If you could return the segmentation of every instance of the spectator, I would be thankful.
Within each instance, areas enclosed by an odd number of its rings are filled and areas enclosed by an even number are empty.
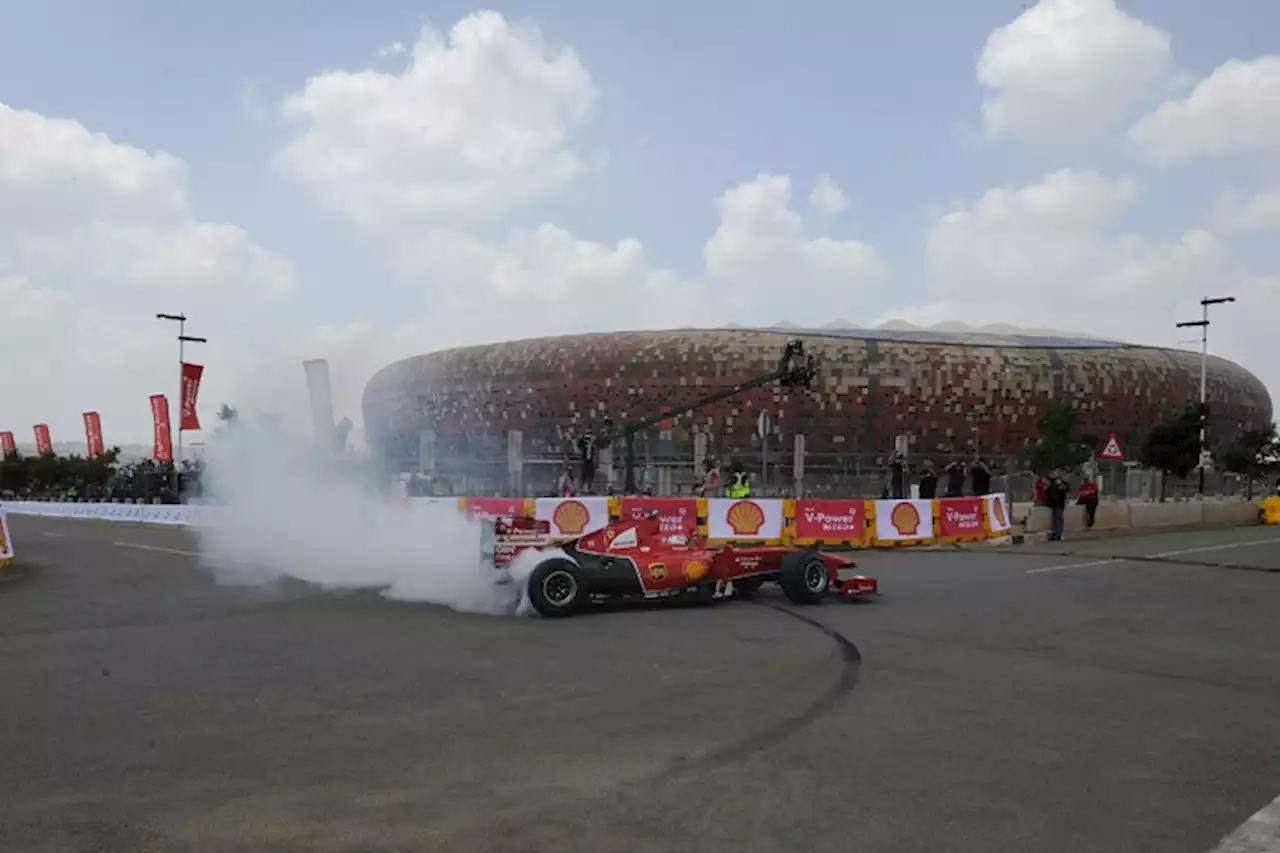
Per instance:
[[[1051,511],[1051,532],[1049,537],[1050,541],[1061,541],[1064,537],[1065,509],[1069,494],[1069,487],[1060,469],[1054,469],[1046,483],[1045,490],[1045,502]]]
[[[1086,514],[1086,525],[1090,530],[1094,525],[1099,500],[1098,485],[1091,477],[1087,476],[1082,481],[1078,489],[1077,500],[1079,505],[1084,506]]]
[[[958,498],[963,496],[964,482],[966,478],[966,472],[963,462],[952,459],[944,469],[946,480],[945,497],[952,498]]]
[[[923,500],[931,500],[936,497],[938,478],[932,460],[924,460],[919,478],[919,498]]]
[[[570,497],[574,496],[576,490],[573,476],[568,465],[565,465],[557,481],[556,488],[557,495],[561,497]]]
[[[990,493],[992,473],[989,467],[984,459],[979,458],[971,468],[970,472],[973,494],[976,496],[984,496]]]
[[[746,498],[751,496],[751,490],[750,477],[741,460],[735,460],[732,464],[729,481],[725,491],[727,498]]]
[[[696,490],[697,496],[708,498],[718,496],[720,483],[719,472],[710,457],[703,460],[703,471],[701,480]]]

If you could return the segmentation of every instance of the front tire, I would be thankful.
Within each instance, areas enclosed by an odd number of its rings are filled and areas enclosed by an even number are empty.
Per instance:
[[[548,559],[538,564],[529,577],[528,590],[531,604],[540,615],[550,618],[563,618],[578,612],[589,598],[580,567],[571,560],[557,557]]]
[[[830,573],[826,563],[818,552],[810,550],[793,553],[783,559],[779,575],[779,584],[787,598],[794,604],[803,605],[813,605],[822,602],[828,593],[830,586]]]

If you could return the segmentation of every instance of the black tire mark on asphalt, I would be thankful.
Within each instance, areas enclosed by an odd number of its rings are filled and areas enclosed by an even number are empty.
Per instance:
[[[690,756],[681,756],[668,763],[650,777],[649,781],[668,781],[674,778],[712,769],[745,759],[756,753],[793,737],[828,712],[853,691],[859,680],[862,661],[861,652],[854,643],[837,630],[818,620],[804,615],[781,604],[760,600],[753,600],[746,603],[787,616],[821,632],[833,641],[841,658],[840,675],[830,687],[799,711],[777,720],[747,736]]]

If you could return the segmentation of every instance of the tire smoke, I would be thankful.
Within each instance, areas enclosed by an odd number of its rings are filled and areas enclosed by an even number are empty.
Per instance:
[[[203,483],[217,505],[208,524],[197,528],[201,562],[222,584],[265,585],[289,578],[311,583],[327,590],[377,589],[388,599],[434,603],[467,612],[508,616],[529,610],[521,582],[498,584],[493,568],[481,563],[481,526],[458,512],[455,500],[396,502],[320,459],[309,446],[296,444],[279,434],[239,425],[213,438],[207,450]],[[520,562],[520,573],[526,578],[531,569],[528,557]]]

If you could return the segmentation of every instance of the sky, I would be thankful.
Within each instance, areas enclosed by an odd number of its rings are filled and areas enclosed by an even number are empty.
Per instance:
[[[55,442],[83,437],[82,411],[100,411],[107,444],[151,441],[150,395],[178,389],[176,330],[154,314],[186,313],[194,361],[206,364],[200,416],[208,424],[220,403],[306,422],[302,359],[330,360],[337,413],[360,423],[359,396],[371,373],[400,357],[453,346],[569,332],[690,326],[906,322],[1047,327],[1144,344],[1192,347],[1201,296],[1235,296],[1237,303],[1213,309],[1209,349],[1250,369],[1280,398],[1280,9],[1272,0],[965,0],[608,3],[566,0],[491,5],[377,0],[348,4],[118,0],[112,3],[0,0],[0,424],[30,445],[33,423],[49,423]]]

